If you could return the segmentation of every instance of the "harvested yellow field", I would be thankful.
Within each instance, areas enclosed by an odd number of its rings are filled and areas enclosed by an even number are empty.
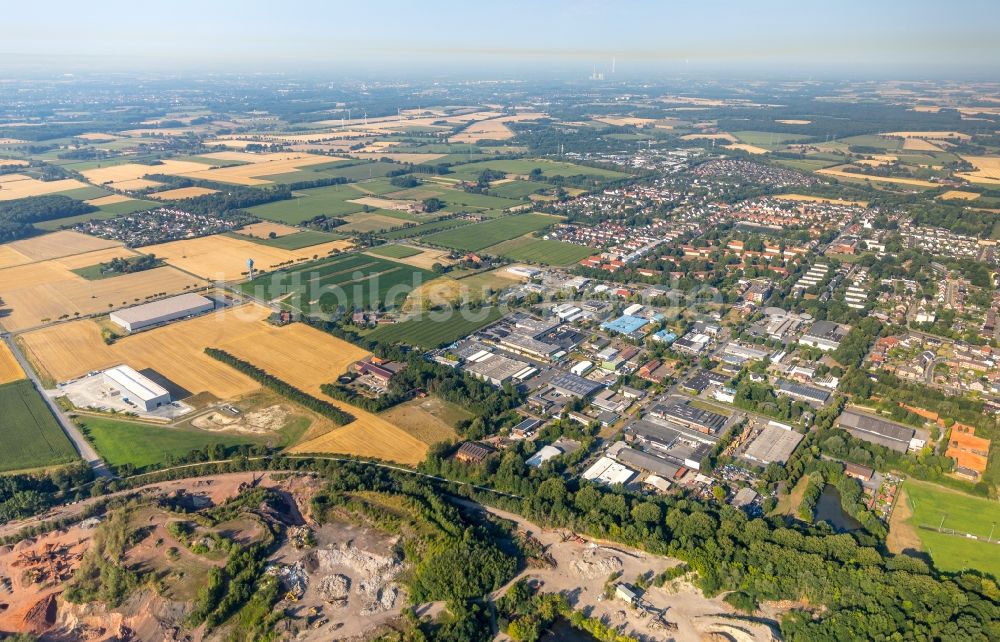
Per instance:
[[[443,157],[446,154],[428,153],[416,153],[402,152],[398,153],[386,152],[349,152],[349,155],[354,158],[369,160],[377,160],[385,158],[398,162],[405,163],[420,164],[433,161]],[[469,142],[452,140],[449,142]]]
[[[116,194],[112,194],[110,195],[86,201],[87,203],[98,207],[132,200],[134,200],[127,196]]]
[[[66,179],[51,181],[41,181],[25,175],[17,174],[7,174],[0,183],[0,201],[12,200],[34,196],[46,195],[86,187],[85,183],[75,179]]]
[[[816,202],[840,205],[852,205],[856,206],[867,207],[868,203],[864,201],[856,201],[828,198],[797,194],[782,194],[773,197],[780,200]]]
[[[6,343],[0,340],[0,385],[26,378],[25,374]]]
[[[23,335],[23,342],[33,361],[55,380],[62,381],[121,363],[140,369],[150,368],[193,394],[206,392],[220,399],[229,399],[258,390],[259,385],[234,369],[205,355],[204,347],[217,347],[248,361],[310,394],[324,398],[319,387],[342,373],[356,360],[369,354],[364,350],[301,323],[278,327],[264,321],[271,311],[261,306],[247,305],[183,321],[120,339],[110,346],[103,343],[97,323],[87,320],[66,323]],[[344,403],[331,401],[356,417],[355,421],[295,448],[294,452],[332,452],[387,459],[408,464],[419,463],[426,451],[426,445],[382,418]]]
[[[449,137],[448,142],[453,143],[474,143],[481,140],[506,140],[514,136],[514,132],[505,124],[499,120],[492,120],[482,121],[474,123],[458,134]]]
[[[300,231],[300,229],[292,226],[273,222],[263,221],[261,222],[248,225],[237,231],[241,234],[257,238],[269,238],[272,233],[277,237],[286,236]]]
[[[210,194],[217,193],[217,190],[203,187],[192,186],[148,194],[152,197],[161,200],[177,200],[190,198]]]
[[[769,152],[768,149],[748,144],[731,144],[726,147],[729,149],[736,149],[740,150],[745,151],[752,154],[765,154]]]
[[[875,182],[879,182],[908,185],[922,187],[938,187],[938,184],[923,180],[906,178],[870,176],[863,174],[846,172],[842,169],[845,165],[817,170],[814,173],[852,180],[869,180]]]
[[[898,160],[898,157],[891,155],[873,155],[871,158],[855,161],[855,163],[874,167],[890,164]]]
[[[342,159],[303,153],[277,154],[282,158],[226,167],[207,168],[202,164],[198,164],[198,169],[166,173],[174,174],[190,178],[222,182],[244,185],[271,185],[271,181],[259,177],[283,174],[297,171],[302,168],[312,165],[332,163]]]
[[[319,244],[292,251],[297,259],[305,259],[322,258],[334,251],[341,252],[346,251],[353,248],[353,242],[349,239],[342,239]]]
[[[122,338],[111,345],[106,345],[101,338],[100,326],[92,320],[81,320],[53,326],[21,335],[23,345],[32,362],[55,381],[65,381],[79,377],[89,372],[125,363],[139,370],[150,368],[193,394],[207,392],[221,399],[229,399],[258,389],[256,382],[227,366],[204,355],[203,348],[217,345],[227,338],[237,339],[241,330],[256,327],[268,314],[265,309],[254,306],[242,306],[180,322]]]
[[[791,119],[777,119],[775,122],[783,124],[796,125],[805,125],[813,123],[811,120]]]
[[[1,269],[30,262],[29,258],[17,251],[9,245],[0,245],[0,269]]]
[[[141,179],[150,174],[180,174],[190,171],[205,170],[205,164],[190,161],[164,160],[160,164],[150,165],[131,163],[116,165],[85,170],[81,172],[88,180],[97,185],[112,183],[117,185],[123,182]],[[122,186],[121,189],[129,189]],[[136,186],[130,189],[138,189]]]
[[[993,185],[1000,184],[1000,156],[963,156],[962,158],[976,167],[976,171],[959,173],[955,175],[961,177],[973,182],[983,183]]]
[[[144,248],[144,251],[155,255],[171,265],[209,280],[225,281],[238,279],[244,276],[247,271],[247,260],[253,258],[257,270],[271,270],[294,262],[301,257],[298,253],[253,242],[221,235],[210,236],[169,242]]]
[[[128,256],[134,254],[122,247],[58,259],[0,269],[0,298],[8,313],[0,319],[0,323],[7,331],[17,331],[69,317],[102,313],[144,302],[150,297],[178,293],[205,285],[204,281],[167,266],[98,280],[86,280],[71,271],[106,262],[117,256]]]
[[[363,233],[368,232],[393,229],[412,224],[412,222],[386,215],[371,213],[360,213],[340,217],[348,223],[338,227],[337,230],[341,232],[359,232]]]
[[[980,197],[980,193],[958,190],[949,190],[938,196],[938,199],[943,200],[965,200],[967,201],[974,200]]]
[[[72,231],[58,231],[47,234],[13,242],[1,247],[9,248],[26,257],[30,261],[38,261],[52,259],[114,247],[120,247],[120,243],[95,237]]]
[[[149,188],[154,188],[163,185],[163,183],[157,181],[146,179],[128,179],[130,180],[117,181],[104,184],[110,188],[118,190],[129,191],[143,190]]]
[[[594,118],[595,121],[614,126],[618,126],[622,127],[627,126],[640,127],[657,122],[656,119],[635,117],[616,117],[610,116],[608,117],[604,117]]]
[[[0,158],[0,166],[26,166],[31,165],[29,161],[21,159],[14,159]]]
[[[226,161],[237,161],[249,163],[262,163],[278,161],[296,160],[304,157],[305,155],[299,153],[279,152],[261,153],[230,151],[223,151],[204,154],[200,157]]]
[[[918,151],[929,151],[938,152],[943,151],[941,147],[927,140],[918,138],[905,138],[903,144],[903,150]]]
[[[335,429],[321,436],[289,448],[288,452],[298,454],[344,454],[367,458],[375,458],[413,466],[419,464],[424,458],[428,449],[426,445],[383,418],[367,413],[367,417],[359,416],[356,408],[347,408],[357,419],[346,426]]]

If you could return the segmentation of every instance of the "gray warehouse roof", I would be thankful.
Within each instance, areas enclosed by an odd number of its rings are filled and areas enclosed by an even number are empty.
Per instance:
[[[113,315],[125,322],[132,324],[138,324],[151,319],[157,319],[163,316],[182,313],[190,310],[194,311],[201,307],[208,305],[214,307],[214,301],[198,294],[189,293],[115,311]]]
[[[747,458],[765,464],[774,462],[786,463],[795,449],[803,439],[803,435],[797,432],[773,426],[765,426],[759,435],[751,441],[743,455]]]
[[[677,464],[657,456],[627,447],[621,449],[617,455],[618,461],[646,471],[660,475],[669,479],[673,478],[683,466]]]
[[[915,429],[876,417],[848,410],[843,413],[837,420],[838,424],[860,439],[876,443],[901,452],[908,450],[910,441],[916,433]]]
[[[586,397],[604,387],[600,384],[571,373],[561,372],[550,379],[550,384],[559,391],[568,394],[580,397]]]

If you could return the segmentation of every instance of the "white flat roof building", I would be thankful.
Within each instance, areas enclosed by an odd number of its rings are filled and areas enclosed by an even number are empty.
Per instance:
[[[167,390],[144,375],[127,365],[119,365],[104,371],[105,381],[122,392],[123,399],[131,402],[146,411],[152,411],[159,407],[170,403],[171,399]]]
[[[210,311],[214,309],[215,305],[213,301],[198,294],[189,293],[123,309],[110,313],[110,320],[130,332],[138,330],[185,317]]]
[[[606,456],[603,456],[582,474],[583,479],[595,481],[611,485],[619,483],[624,484],[628,483],[637,473],[633,470],[613,460]]]

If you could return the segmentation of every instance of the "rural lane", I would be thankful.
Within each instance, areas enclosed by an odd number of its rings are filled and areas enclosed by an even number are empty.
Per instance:
[[[30,364],[14,341],[10,334],[5,333],[2,337],[21,367],[33,384],[43,399],[80,456],[93,470],[97,476],[109,478],[114,476],[96,451],[85,438],[78,428],[66,415],[54,400],[45,390],[39,378]]]

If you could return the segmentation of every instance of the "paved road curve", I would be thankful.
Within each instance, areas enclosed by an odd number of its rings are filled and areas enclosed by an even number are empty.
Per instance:
[[[66,415],[61,408],[46,392],[38,376],[9,334],[4,334],[2,337],[26,374],[46,403],[79,455],[94,471],[96,475],[104,477],[114,477],[105,463],[73,422]]]

